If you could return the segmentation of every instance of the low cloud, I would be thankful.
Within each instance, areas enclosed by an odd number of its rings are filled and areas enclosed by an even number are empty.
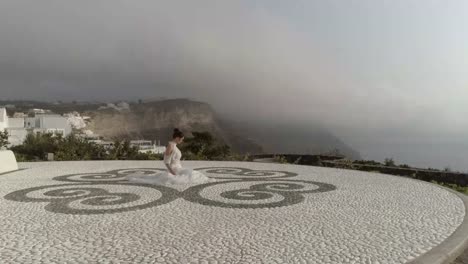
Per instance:
[[[6,99],[73,100],[110,100],[167,97],[182,97],[205,101],[213,105],[217,111],[232,118],[246,118],[322,125],[329,128],[359,150],[367,138],[374,142],[393,140],[423,139],[429,141],[438,138],[468,140],[464,135],[468,128],[468,108],[463,100],[468,98],[468,90],[459,83],[453,83],[437,76],[421,75],[421,79],[413,78],[419,69],[402,67],[381,67],[385,74],[371,77],[373,70],[369,69],[369,76],[359,75],[355,68],[365,68],[372,64],[349,64],[341,53],[326,47],[320,36],[300,30],[290,20],[267,7],[246,2],[192,1],[88,1],[68,2],[48,0],[35,3],[15,0],[0,0],[0,77],[1,97]],[[403,63],[405,59],[395,59],[395,63]],[[409,60],[408,65],[414,65],[414,61]]]

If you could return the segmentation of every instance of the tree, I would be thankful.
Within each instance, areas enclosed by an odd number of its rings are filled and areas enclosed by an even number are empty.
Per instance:
[[[213,146],[206,148],[205,152],[203,153],[209,158],[207,159],[216,160],[221,160],[231,154],[230,148],[228,145],[224,144],[223,145],[219,145]]]
[[[289,162],[288,161],[285,156],[276,156],[276,154],[273,158],[274,162],[279,163],[285,164]]]
[[[0,131],[0,149],[1,149],[7,146],[9,143],[8,139],[9,135],[7,131]]]
[[[39,133],[35,134],[30,132],[26,137],[22,145],[11,147],[11,150],[16,153],[21,154],[27,160],[45,160],[46,153],[54,153],[58,150],[59,140],[62,138],[49,133]]]
[[[26,138],[22,145],[15,146],[11,148],[18,160],[24,161],[47,160],[46,153],[54,153],[55,160],[63,161],[68,160],[160,160],[163,158],[161,154],[154,154],[140,153],[137,147],[132,147],[129,140],[116,139],[112,148],[108,149],[79,137],[72,133],[65,137],[58,135],[43,133],[39,133],[35,134],[31,133]],[[187,139],[187,143],[183,144],[181,149],[184,149],[184,157],[190,159],[224,160],[230,158],[231,153],[229,146],[215,141],[213,137],[207,132],[194,132],[194,137]]]
[[[342,154],[338,148],[335,148],[333,149],[326,154],[329,155],[338,157],[342,157],[346,156]]]
[[[39,133],[35,134],[30,133],[26,138],[22,145],[15,146],[11,148],[18,160],[24,161],[45,160],[47,153],[55,153],[55,160],[63,161],[68,160],[103,160],[110,159],[115,160],[119,159],[130,160],[161,160],[163,155],[140,153],[136,147],[131,147],[129,140],[116,140],[112,149],[108,150],[104,147],[88,141],[82,138],[78,137],[73,133],[65,137],[60,135],[46,134]]]
[[[393,158],[385,158],[385,161],[384,162],[385,166],[392,166],[392,167],[396,166],[394,162]]]
[[[106,150],[101,146],[89,142],[84,139],[77,137],[73,133],[65,137],[46,133],[39,133],[35,134],[31,133],[26,138],[22,145],[12,147],[11,150],[23,161],[46,160],[47,153],[54,153],[55,159],[60,161],[69,160],[101,160],[107,158]]]
[[[115,139],[114,143],[114,147],[110,150],[109,154],[109,158],[113,160],[121,160],[136,159],[137,157],[141,157],[141,155],[139,155],[138,148],[136,147],[132,147],[129,140],[120,141]]]
[[[71,134],[66,137],[60,140],[56,153],[56,160],[99,160],[106,159],[107,156],[106,151],[103,146],[97,145],[94,143],[87,142],[86,140],[75,136],[74,134]]]
[[[205,159],[212,160],[219,160],[224,159],[232,153],[229,146],[222,143],[216,142],[212,135],[208,132],[192,132],[193,137],[186,139],[184,144],[182,144],[181,149],[184,153],[184,157],[188,159],[196,159],[201,160]]]

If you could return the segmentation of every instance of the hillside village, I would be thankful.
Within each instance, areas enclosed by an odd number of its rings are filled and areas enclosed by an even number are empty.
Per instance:
[[[47,133],[57,136],[60,135],[65,137],[74,132],[77,136],[99,145],[109,148],[113,147],[114,141],[107,140],[98,134],[95,133],[86,126],[90,120],[90,116],[82,116],[76,111],[66,113],[62,115],[56,114],[49,110],[36,108],[30,109],[27,113],[23,112],[16,112],[11,116],[8,115],[7,108],[15,109],[15,105],[8,105],[4,107],[0,107],[0,131],[6,131],[8,134],[9,147],[20,145],[24,142],[28,134]],[[165,151],[165,147],[161,145],[159,140],[148,140],[136,139],[130,141],[131,146],[135,146],[143,153],[149,153],[160,154]],[[104,109],[109,108],[117,110],[123,110],[128,109],[128,104],[122,103],[120,104],[107,104],[107,106],[103,106],[99,109]]]

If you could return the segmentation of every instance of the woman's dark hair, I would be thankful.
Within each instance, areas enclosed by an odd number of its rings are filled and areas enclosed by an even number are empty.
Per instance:
[[[175,128],[173,132],[173,139],[177,138],[177,137],[181,138],[184,137],[183,133],[177,128]]]

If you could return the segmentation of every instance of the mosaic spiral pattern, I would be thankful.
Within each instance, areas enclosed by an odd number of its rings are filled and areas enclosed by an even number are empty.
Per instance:
[[[213,174],[209,177],[219,179],[244,179],[263,178],[261,179],[270,178],[285,178],[294,177],[298,175],[295,173],[284,171],[255,170],[245,168],[229,167],[220,167],[214,168],[210,167],[208,168],[198,168],[197,170],[202,172],[206,174]]]
[[[192,187],[184,191],[183,196],[186,200],[204,205],[231,208],[268,208],[286,206],[301,203],[305,198],[304,194],[332,191],[337,188],[333,185],[319,182],[296,180],[273,180],[256,179],[252,180],[239,180],[209,183]],[[211,193],[209,198],[203,193]],[[229,188],[231,184],[235,188]],[[208,192],[210,188],[215,190]],[[212,188],[218,186],[220,188]]]
[[[192,186],[182,191],[166,186],[128,182],[125,177],[131,174],[152,175],[164,170],[152,168],[146,168],[115,170],[101,173],[90,173],[63,175],[53,178],[53,180],[69,183],[63,184],[42,186],[19,190],[8,194],[4,197],[9,200],[21,202],[46,202],[45,210],[56,213],[73,214],[101,214],[131,211],[153,207],[168,203],[178,198],[182,198],[187,201],[204,205],[229,208],[240,208],[247,209],[280,207],[301,203],[305,198],[306,194],[331,191],[336,189],[335,185],[319,182],[290,179],[298,175],[292,172],[280,171],[251,170],[246,168],[224,167],[210,168],[196,169],[219,181]]]
[[[165,170],[154,168],[143,168],[141,169],[131,169],[113,170],[108,172],[100,173],[95,173],[75,174],[65,175],[52,178],[57,181],[72,182],[81,182],[79,183],[88,182],[109,182],[122,181],[126,181],[126,176],[132,174],[137,174],[149,176]]]
[[[49,202],[44,208],[48,211],[56,213],[75,214],[100,214],[124,212],[148,208],[164,204],[172,201],[178,197],[178,193],[171,188],[163,186],[126,184],[114,183],[104,183],[94,184],[68,184],[41,186],[17,191],[6,195],[5,198],[9,200],[21,202]],[[142,197],[141,193],[147,193],[146,197]]]

